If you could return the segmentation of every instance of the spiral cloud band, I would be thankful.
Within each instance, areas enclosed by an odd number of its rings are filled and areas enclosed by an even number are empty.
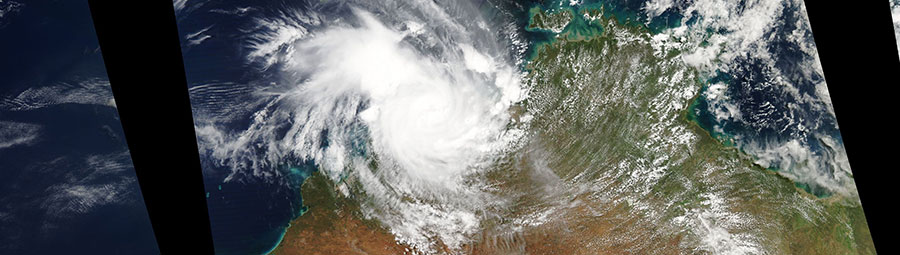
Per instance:
[[[486,56],[466,44],[461,44],[439,60],[419,53],[403,43],[404,33],[393,31],[383,26],[370,14],[356,11],[364,26],[360,28],[337,28],[326,31],[307,41],[299,42],[292,57],[295,61],[292,69],[311,72],[310,78],[295,91],[299,108],[343,104],[347,96],[366,102],[368,107],[358,113],[354,111],[342,112],[328,111],[312,117],[325,119],[349,115],[359,117],[368,128],[377,153],[385,161],[391,161],[411,175],[426,180],[446,180],[473,164],[482,154],[490,151],[507,121],[507,109],[519,95],[518,86],[512,66],[501,69]]]
[[[490,198],[476,182],[464,181],[466,176],[488,166],[505,150],[510,149],[523,134],[521,130],[508,128],[511,106],[524,99],[527,93],[520,85],[521,73],[504,45],[484,23],[462,24],[430,2],[410,7],[427,15],[411,15],[398,20],[354,8],[349,20],[326,21],[323,17],[298,13],[286,15],[279,20],[259,20],[260,27],[275,29],[252,33],[248,57],[267,71],[276,73],[277,81],[256,93],[263,109],[254,113],[248,128],[237,135],[230,135],[213,125],[197,125],[200,142],[220,164],[232,166],[233,171],[226,181],[241,175],[267,176],[280,174],[272,169],[290,158],[312,162],[333,181],[345,196],[361,195],[364,216],[376,218],[387,226],[397,239],[421,250],[432,249],[435,239],[450,247],[458,247],[479,227],[478,213],[487,203],[502,204],[502,199]]]

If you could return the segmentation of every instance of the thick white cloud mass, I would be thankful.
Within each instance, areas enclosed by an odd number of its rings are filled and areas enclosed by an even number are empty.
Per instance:
[[[460,15],[451,15],[431,2],[405,6],[412,12],[424,12],[428,15],[419,15],[383,17],[361,8],[351,8],[351,15],[338,21],[325,21],[320,15],[300,12],[257,20],[258,28],[249,35],[247,59],[261,68],[279,74],[280,82],[256,92],[257,98],[263,98],[262,109],[254,113],[248,129],[233,133],[211,123],[197,125],[201,147],[221,164],[232,166],[234,171],[227,181],[242,175],[268,176],[277,175],[271,168],[290,158],[312,161],[347,195],[352,192],[365,194],[363,213],[385,223],[398,239],[422,250],[431,249],[435,237],[450,247],[457,247],[479,228],[478,214],[488,203],[497,204],[506,202],[481,191],[478,183],[465,181],[466,177],[490,165],[499,154],[512,147],[522,131],[507,128],[510,106],[523,99],[527,92],[520,87],[521,74],[506,45],[486,25],[461,24],[461,14],[478,21],[479,17],[460,8]],[[344,183],[347,177],[361,184],[358,188]],[[372,162],[377,162],[378,168],[370,167]]]
[[[402,43],[403,34],[384,27],[370,14],[359,11],[358,16],[364,24],[361,28],[340,28],[329,30],[309,40],[296,45],[294,69],[313,72],[307,82],[287,95],[300,108],[309,108],[309,113],[322,114],[317,116],[303,116],[304,120],[324,120],[351,117],[360,119],[368,128],[376,149],[386,162],[393,161],[412,175],[428,181],[446,180],[457,175],[493,148],[491,144],[499,139],[500,132],[507,121],[506,111],[512,102],[509,98],[518,98],[518,95],[505,95],[501,92],[518,93],[512,67],[498,71],[489,58],[479,53],[469,45],[461,44],[459,49],[463,54],[447,55],[444,63],[421,55]],[[368,100],[365,110],[332,108],[358,98]],[[297,139],[317,136],[300,134]],[[301,141],[296,144],[310,144],[314,141]],[[510,91],[501,90],[512,87]]]
[[[288,162],[312,162],[334,182],[338,191],[362,203],[362,214],[384,224],[399,240],[427,253],[437,241],[455,249],[484,227],[480,222],[491,214],[490,209],[505,208],[512,202],[502,195],[486,192],[492,188],[473,177],[506,151],[517,148],[524,131],[510,127],[510,107],[528,96],[527,87],[521,87],[519,68],[526,47],[515,35],[515,24],[490,25],[476,8],[455,1],[444,5],[429,1],[354,1],[337,3],[312,1],[306,8],[244,8],[210,11],[249,18],[254,24],[239,28],[244,44],[241,52],[247,63],[265,78],[245,83],[213,81],[190,88],[201,149],[214,163],[232,170],[225,181],[238,181],[245,176],[278,179],[277,168]],[[807,108],[833,116],[828,93],[817,57],[801,0],[746,1],[698,0],[681,7],[680,1],[661,0],[648,2],[644,7],[652,18],[678,7],[687,20],[700,15],[696,27],[680,26],[651,37],[657,55],[666,54],[669,48],[680,48],[683,62],[705,73],[742,71],[736,63],[747,58],[762,66],[772,67],[771,77],[785,77],[775,66],[778,55],[770,51],[772,34],[784,35],[782,39],[798,46],[800,69],[788,74],[813,82],[813,95],[800,93],[789,80],[773,79],[773,86],[784,87],[782,96],[798,100],[794,108]],[[739,145],[756,159],[758,164],[792,170],[783,174],[798,181],[818,183],[839,192],[853,193],[855,189],[841,144],[828,135],[815,137],[828,147],[828,153],[815,154],[801,140],[777,140]],[[703,193],[704,210],[689,211],[674,223],[688,227],[701,237],[701,248],[717,254],[742,254],[762,250],[761,240],[750,232],[734,233],[729,230],[758,223],[730,212],[726,193]],[[718,121],[747,121],[752,113],[742,112],[727,83],[715,83],[704,92]],[[631,174],[649,182],[664,176],[668,154],[636,165],[641,169]],[[538,224],[553,216],[553,208],[518,220],[523,225]],[[675,144],[688,144],[695,139],[690,134],[673,137],[650,137]],[[536,163],[534,168],[546,170],[539,178],[548,182],[561,182],[546,166]],[[208,26],[186,36],[188,44],[210,31]],[[677,92],[679,103],[694,96],[693,88]],[[663,104],[670,111],[683,109],[680,104]],[[802,12],[798,17],[785,18],[785,13]],[[242,122],[237,128],[222,123]],[[823,174],[833,170],[835,178]]]

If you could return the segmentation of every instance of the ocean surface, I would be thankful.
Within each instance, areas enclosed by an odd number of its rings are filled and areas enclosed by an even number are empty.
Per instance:
[[[0,55],[5,60],[0,62],[0,254],[155,254],[159,252],[133,167],[107,78],[87,1],[0,1]]]
[[[759,163],[775,171],[797,172],[797,186],[819,196],[826,196],[846,183],[806,183],[810,180],[836,172],[829,163],[839,162],[842,151],[839,131],[832,115],[820,70],[814,70],[811,36],[787,37],[794,32],[804,32],[801,10],[796,6],[787,6],[773,17],[785,20],[754,43],[765,46],[772,60],[740,55],[732,59],[714,59],[712,65],[701,68],[703,89],[691,104],[689,118],[725,144],[734,146],[759,159]],[[174,1],[195,120],[204,137],[217,137],[201,126],[215,126],[229,132],[238,133],[254,123],[254,112],[263,107],[260,87],[278,87],[277,66],[261,65],[247,58],[256,49],[268,46],[276,47],[306,35],[283,27],[317,29],[308,19],[295,24],[289,20],[308,18],[312,3],[267,1],[250,4],[240,1],[205,2],[199,1]],[[289,221],[304,212],[300,190],[303,179],[315,170],[311,162],[285,161],[270,173],[255,173],[238,172],[205,158],[204,172],[213,236],[217,252],[223,254],[257,254],[269,252],[279,242]],[[475,1],[486,16],[511,15],[517,35],[524,40],[525,50],[508,49],[523,59],[529,60],[539,46],[554,40],[552,32],[526,29],[532,9],[577,12],[583,8],[604,8],[606,17],[614,16],[620,24],[645,28],[653,35],[681,26],[688,26],[701,37],[716,34],[731,36],[729,40],[740,40],[742,31],[725,31],[727,19],[715,20],[688,11],[693,3],[677,3],[653,15],[647,14],[647,1],[587,1]],[[577,18],[564,29],[578,35],[588,36],[604,29]],[[320,15],[338,20],[350,14],[340,2],[319,2],[334,12]],[[271,123],[277,136],[284,134],[292,123]],[[822,163],[802,172],[793,168],[807,160]],[[707,93],[712,85],[721,85],[727,98]],[[742,118],[721,117],[723,111],[728,113]],[[705,42],[690,50],[709,46]],[[248,149],[264,154],[266,149]],[[731,13],[742,14],[741,7]]]
[[[248,4],[241,1],[201,2],[176,2],[176,14],[182,42],[182,50],[196,121],[210,121],[231,130],[245,130],[253,116],[244,108],[253,108],[252,103],[236,106],[231,102],[245,94],[251,94],[261,81],[280,82],[276,79],[270,79],[274,70],[261,69],[246,59],[248,41],[254,40],[247,36],[248,31],[260,30],[257,26],[260,19],[305,12],[310,8],[302,3],[262,2]],[[279,174],[259,176],[234,172],[226,167],[216,166],[215,162],[204,162],[204,173],[212,231],[217,254],[263,254],[272,250],[280,241],[289,222],[304,211],[300,189],[303,179],[316,170],[312,163],[299,161],[286,163],[275,170]],[[497,1],[493,3],[482,2],[482,15],[493,16],[490,20],[504,19],[501,15],[512,15],[519,34],[525,38],[528,49],[523,54],[532,55],[538,45],[553,41],[553,34],[543,31],[525,30],[530,18],[529,9],[533,7],[577,11],[584,6],[592,7],[601,5],[611,11],[606,15],[615,15],[621,22],[639,26],[645,26],[638,12],[640,5],[627,5],[623,3],[591,1],[579,6],[562,5],[560,1],[521,3],[509,1]],[[673,10],[657,17],[648,26],[658,30],[668,26],[680,26],[681,16]],[[583,33],[592,31],[594,24],[572,24],[568,28]],[[327,15],[340,16],[341,10]],[[494,4],[502,7],[499,11]],[[227,112],[219,109],[228,108]]]
[[[217,254],[265,254],[272,250],[281,239],[289,222],[305,212],[300,191],[300,187],[304,179],[310,176],[315,168],[309,165],[291,166],[285,165],[282,171],[285,175],[275,180],[271,179],[245,178],[238,181],[223,182],[225,175],[205,175],[206,190],[208,195],[207,200],[215,247]]]

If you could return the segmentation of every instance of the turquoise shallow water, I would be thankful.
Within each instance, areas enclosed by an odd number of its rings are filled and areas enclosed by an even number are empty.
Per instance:
[[[527,9],[520,9],[512,12],[517,16],[516,22],[521,34],[528,40],[529,46],[525,54],[527,60],[533,59],[537,49],[542,45],[555,42],[557,34],[551,31],[540,29],[530,29],[529,25],[536,11],[543,11],[547,13],[570,12],[573,18],[560,34],[566,34],[568,39],[581,39],[588,38],[604,33],[604,28],[597,22],[586,19],[580,14],[584,12],[590,13],[596,11],[602,12],[602,18],[606,19],[613,18],[620,24],[642,28],[653,34],[658,33],[666,29],[681,26],[684,16],[675,10],[667,11],[650,20],[643,11],[644,1],[608,1],[586,0],[575,6],[569,5],[569,1],[555,0],[546,2],[536,1],[524,5]],[[691,24],[697,22],[697,17],[693,17],[686,24]]]
[[[300,188],[304,180],[315,171],[313,167],[301,164],[291,165],[287,164],[278,168],[283,174],[277,180],[249,178],[223,184],[224,175],[209,175],[207,180],[210,215],[213,225],[217,251],[223,254],[250,254],[267,253],[280,242],[290,221],[303,215],[307,208],[302,203]],[[531,58],[539,46],[554,41],[556,34],[545,30],[527,30],[532,7],[553,12],[568,11],[576,14],[586,10],[603,10],[604,18],[615,18],[620,24],[645,29],[651,33],[657,33],[667,28],[698,22],[696,16],[684,22],[682,14],[675,11],[667,11],[648,21],[642,10],[644,1],[588,1],[576,6],[569,6],[567,1],[525,2],[520,9],[506,6],[504,12],[511,13],[519,33],[527,42],[526,60]],[[240,80],[249,78],[237,75],[243,71],[232,69],[243,66],[233,50],[241,45],[227,45],[225,40],[213,40],[199,47],[185,51],[185,58],[189,79],[199,82],[210,80]],[[180,28],[195,26],[191,29],[180,29],[186,31],[197,31],[207,26],[207,23],[195,22],[195,17],[215,20],[209,24],[230,24],[245,22],[246,17],[236,16],[224,16],[210,12],[198,12],[179,21]],[[579,15],[573,15],[575,19],[563,30],[571,38],[587,38],[604,32],[604,28],[599,24],[586,20]],[[694,109],[699,111],[691,117],[708,131],[716,124],[707,110],[708,103],[699,98],[694,104]],[[359,139],[353,141],[354,153],[366,156],[365,131],[361,129]],[[231,9],[235,6],[244,6],[240,1],[210,3],[208,8]],[[724,141],[732,133],[713,134]],[[211,31],[226,26],[216,25]],[[248,123],[235,123],[236,127]],[[191,65],[194,61],[203,65]],[[209,58],[210,55],[223,58]],[[488,9],[486,13],[496,12]]]
[[[824,147],[819,140],[782,132],[791,128],[783,126],[781,130],[773,128],[775,125],[764,122],[760,124],[756,123],[749,123],[745,120],[717,120],[715,115],[710,109],[712,103],[703,95],[711,84],[726,84],[729,88],[745,86],[745,84],[757,84],[763,81],[747,80],[753,75],[733,75],[718,70],[712,77],[699,82],[703,84],[698,97],[691,102],[687,116],[688,120],[695,122],[712,136],[727,146],[733,146],[752,157],[756,158],[757,156],[745,151],[744,144],[755,142],[764,144],[781,139],[805,139],[811,153],[823,153]],[[745,101],[758,102],[769,102],[773,104],[792,103],[794,99],[783,95],[767,93],[762,92],[738,93],[736,99],[728,100],[740,106],[742,116],[752,115],[759,111],[751,105],[747,107]],[[795,182],[795,186],[818,197],[823,198],[833,195],[828,189],[811,183]],[[825,125],[812,132],[822,132],[821,134],[833,137],[839,142],[841,138],[840,133],[835,127]],[[770,116],[788,116],[792,114],[788,109],[780,109],[773,106],[774,111],[766,113]],[[792,169],[782,169],[776,166],[769,166],[768,170],[776,172],[790,172]],[[769,121],[769,118],[761,118],[765,121]],[[758,67],[750,66],[751,70]],[[814,113],[810,115],[816,115],[822,113]],[[805,113],[795,113],[800,115]]]
[[[258,179],[252,180],[245,179],[240,181],[226,182],[215,185],[206,191],[209,195],[207,200],[214,234],[214,240],[217,254],[268,254],[279,244],[285,233],[290,221],[300,216],[308,210],[304,205],[300,191],[301,184],[317,169],[311,164],[292,164],[279,167],[283,175],[267,180]]]
[[[820,74],[805,75],[803,60],[811,57],[802,50],[804,41],[796,42],[784,36],[796,28],[799,10],[787,8],[781,18],[785,20],[782,26],[773,28],[774,35],[767,44],[775,61],[774,66],[751,56],[737,58],[731,63],[723,63],[731,67],[732,73],[718,70],[698,83],[703,84],[698,97],[691,101],[687,118],[697,124],[726,146],[735,146],[743,152],[746,144],[756,144],[764,148],[775,149],[783,142],[797,140],[812,154],[826,158],[832,153],[817,137],[829,137],[840,144],[841,135],[837,128],[836,120],[819,105],[816,84],[823,79]],[[602,10],[604,18],[614,18],[619,24],[644,29],[651,34],[659,33],[668,28],[695,25],[704,18],[695,13],[686,21],[682,6],[675,5],[652,19],[644,12],[645,1],[587,0],[576,6],[570,6],[568,1],[533,2],[517,14],[521,34],[530,42],[525,58],[532,59],[537,49],[556,40],[556,34],[549,30],[527,28],[532,16],[540,10],[549,13],[569,12],[575,14],[593,10]],[[704,96],[710,84],[725,83],[729,98],[727,104],[738,106],[742,119],[717,119],[712,108],[715,104]],[[561,31],[570,39],[583,39],[603,32],[602,26],[585,20],[579,15],[573,15],[573,20]],[[826,197],[830,195],[828,190],[815,184],[798,182],[795,186],[819,197]],[[788,80],[788,86],[772,86],[776,79],[772,74],[775,69]],[[824,161],[816,163],[823,175],[830,175],[830,164]],[[728,32],[707,28],[707,34]],[[774,160],[773,165],[777,165],[790,158]],[[792,171],[792,169],[781,169],[770,167],[772,171]],[[790,90],[797,90],[801,96],[796,98]],[[800,161],[791,164],[805,164]],[[745,152],[755,157],[752,152]]]

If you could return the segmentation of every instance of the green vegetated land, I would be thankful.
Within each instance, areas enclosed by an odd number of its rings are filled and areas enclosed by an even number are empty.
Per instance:
[[[688,110],[701,88],[704,76],[681,61],[679,49],[654,48],[650,41],[651,31],[643,26],[624,23],[598,5],[579,8],[566,7],[548,12],[538,7],[532,8],[530,22],[526,30],[553,33],[554,39],[536,44],[537,49],[526,66],[528,73],[524,81],[530,92],[529,98],[512,108],[513,121],[510,126],[527,130],[528,143],[500,160],[494,169],[470,177],[489,181],[487,191],[512,201],[509,208],[484,208],[482,232],[472,237],[473,242],[460,250],[437,249],[447,253],[492,254],[511,252],[585,254],[688,254],[736,251],[772,254],[875,254],[863,211],[857,198],[838,196],[819,198],[800,189],[790,180],[756,165],[750,157],[713,137],[688,117]],[[303,198],[310,211],[293,221],[275,254],[320,254],[358,252],[393,254],[410,252],[409,247],[396,243],[387,229],[376,222],[362,219],[358,202],[342,196],[321,172],[315,172],[303,186]]]
[[[623,25],[612,15],[604,13],[603,7],[574,9],[563,6],[564,11],[532,9],[531,31],[560,31],[552,41],[538,44],[536,54],[527,66],[529,73],[526,82],[531,91],[519,114],[534,116],[529,128],[534,142],[504,164],[507,171],[497,171],[490,176],[498,183],[522,193],[520,206],[509,211],[508,218],[525,217],[545,206],[559,207],[544,223],[525,228],[524,232],[547,236],[545,246],[572,249],[572,241],[590,249],[578,253],[601,250],[634,252],[644,254],[741,251],[783,254],[875,254],[864,215],[857,198],[838,196],[818,198],[800,189],[790,180],[756,165],[750,157],[716,139],[687,117],[689,105],[696,97],[705,78],[696,70],[683,64],[678,49],[653,48],[650,30],[643,26]],[[534,177],[544,170],[560,177],[556,184],[547,184],[546,178]],[[498,221],[495,225],[509,227],[515,223]],[[557,234],[547,234],[545,228],[558,228]],[[558,190],[558,195],[548,195],[546,190]],[[543,185],[546,189],[528,189]]]

